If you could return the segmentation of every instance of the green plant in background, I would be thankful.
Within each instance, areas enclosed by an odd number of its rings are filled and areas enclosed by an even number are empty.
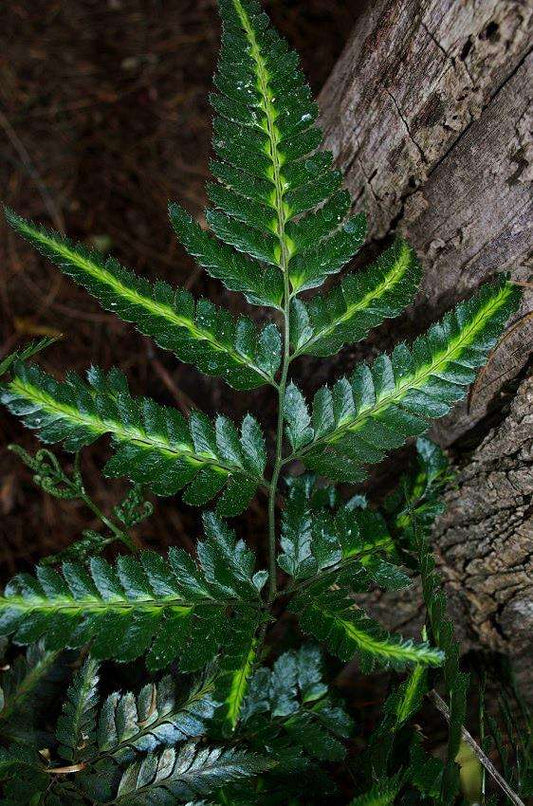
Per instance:
[[[397,316],[414,298],[422,273],[412,249],[399,238],[366,270],[347,274],[328,291],[309,294],[342,269],[364,243],[365,216],[350,214],[351,199],[321,142],[316,108],[295,56],[269,24],[255,0],[219,0],[223,22],[222,49],[211,102],[215,110],[212,174],[205,231],[178,204],[170,204],[171,222],[183,246],[213,278],[273,315],[261,329],[249,315],[234,319],[228,311],[160,281],[152,285],[120,265],[6,210],[6,217],[15,230],[112,311],[188,363],[242,391],[269,385],[279,400],[275,444],[267,446],[262,426],[250,413],[238,425],[222,414],[212,420],[197,409],[186,419],[177,410],[131,394],[122,372],[91,367],[85,380],[70,373],[60,382],[27,361],[42,343],[3,361],[2,402],[47,444],[60,443],[76,456],[72,475],[47,448],[31,456],[17,448],[42,488],[56,497],[79,498],[102,520],[103,533],[88,532],[61,556],[46,559],[32,573],[15,576],[0,599],[0,633],[29,650],[5,675],[0,766],[4,803],[58,804],[305,804],[343,801],[336,780],[345,778],[354,804],[453,803],[459,792],[458,754],[467,682],[458,665],[458,654],[427,538],[448,473],[442,453],[421,435],[464,394],[519,303],[519,291],[504,278],[486,285],[409,345],[403,344],[315,393],[311,406],[292,377],[293,363],[302,355],[325,357],[362,338],[386,319]],[[318,643],[343,662],[357,655],[361,674],[385,668],[408,674],[394,683],[381,722],[358,757],[348,756],[354,725],[338,695],[326,682]],[[209,507],[195,557],[178,547],[165,554],[137,550],[129,529],[149,514],[146,491],[165,496],[181,493],[187,504]],[[376,586],[396,591],[412,582],[402,564],[421,574],[428,623],[420,642],[389,633],[362,608],[354,596]],[[413,437],[418,437],[419,466],[379,510],[359,495],[345,501],[333,484],[362,482],[366,469]],[[109,434],[113,453],[102,472],[132,481],[132,491],[108,516],[86,494],[80,468],[80,450]],[[450,711],[448,761],[430,755],[412,718],[441,678]],[[266,497],[268,569],[258,569],[256,556],[226,520],[243,512],[257,493]],[[311,640],[281,654],[268,641],[270,628],[287,608]],[[49,688],[49,676],[70,668],[70,681],[59,710],[27,708]],[[111,541],[123,551],[111,562],[102,555]],[[114,679],[130,674],[133,690],[118,690]],[[266,664],[267,644],[277,658]],[[24,711],[24,731],[15,727]]]

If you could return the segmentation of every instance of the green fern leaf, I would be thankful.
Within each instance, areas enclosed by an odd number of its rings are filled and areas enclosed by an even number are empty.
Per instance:
[[[223,23],[222,48],[215,83],[218,92],[209,97],[216,113],[213,146],[217,158],[210,166],[217,181],[209,186],[208,192],[215,209],[206,210],[206,220],[212,234],[205,232],[177,205],[171,205],[170,212],[172,223],[182,244],[211,275],[222,280],[229,289],[243,292],[251,303],[282,309],[283,297],[289,283],[294,293],[319,286],[329,274],[337,273],[362,245],[366,227],[363,215],[347,218],[350,206],[349,194],[339,190],[342,179],[340,172],[332,170],[332,154],[317,151],[323,138],[315,123],[318,110],[298,63],[298,58],[271,26],[256,0],[224,0],[219,4]]]
[[[323,680],[322,657],[317,646],[305,643],[299,650],[285,653],[276,662],[273,669],[271,687],[271,705],[275,716],[287,716],[283,723],[283,728],[295,745],[300,747],[312,758],[328,761],[340,761],[346,756],[346,750],[341,740],[350,737],[353,725],[343,708],[333,705],[328,695],[328,689]]]
[[[305,644],[300,649],[283,653],[274,664],[272,670],[263,667],[256,671],[250,683],[249,691],[243,711],[243,720],[255,736],[281,758],[283,764],[283,754],[287,755],[285,762],[290,770],[291,764],[287,750],[299,753],[300,765],[306,757],[329,761],[340,761],[345,757],[346,751],[343,740],[349,738],[353,729],[352,720],[340,704],[334,704],[323,679],[322,658],[317,645]],[[290,743],[285,745],[280,736]]]
[[[188,743],[178,753],[172,748],[167,748],[160,756],[149,755],[129,766],[122,775],[116,795],[112,802],[121,806],[146,806],[156,802],[161,806],[174,806],[177,800],[181,801],[208,794],[230,783],[255,776],[269,767],[270,763],[265,759],[258,756],[233,749],[199,747],[193,743]]]
[[[295,451],[305,445],[313,439],[313,430],[311,427],[311,417],[306,403],[303,394],[292,381],[287,387],[284,398],[284,417],[286,424],[286,430],[289,441],[292,447]]]
[[[323,697],[327,693],[328,689],[327,685],[323,682],[323,664],[320,649],[314,644],[307,643],[302,645],[296,653],[297,674],[298,687],[300,691],[303,704],[311,703]]]
[[[427,674],[427,669],[420,665],[416,665],[409,676],[398,688],[398,694],[395,707],[396,717],[396,725],[400,726],[421,709],[424,694],[428,691]]]
[[[280,541],[283,553],[278,556],[278,566],[295,579],[303,578],[314,575],[318,569],[318,564],[312,552],[313,532],[312,515],[307,492],[303,484],[296,483],[291,486],[283,514],[281,537]]]
[[[324,488],[316,487],[316,479],[309,474],[295,478],[288,478],[289,491],[282,520],[281,545],[283,552],[278,558],[278,565],[295,580],[306,580],[318,575],[322,578],[348,568],[354,573],[387,588],[400,588],[411,582],[400,569],[384,558],[394,558],[394,543],[384,518],[378,511],[357,507],[350,502],[332,508],[329,501],[326,506],[323,499]]]
[[[204,230],[177,204],[171,203],[169,207],[170,220],[179,240],[186,249],[211,276],[221,280],[229,290],[243,292],[249,302],[253,304],[281,309],[283,294],[283,284],[281,275],[277,269],[266,270],[263,265],[220,241]]]
[[[382,323],[385,318],[395,317],[414,299],[421,277],[421,267],[412,250],[405,241],[398,239],[369,269],[345,276],[340,284],[324,296],[318,295],[305,304],[300,298],[292,301],[291,337],[295,351],[294,355],[307,354],[323,357],[337,352],[346,344],[361,340],[367,335],[370,329]]]
[[[207,375],[220,376],[236,389],[251,389],[266,383],[271,383],[280,363],[281,341],[277,328],[271,323],[259,334],[250,319],[241,317],[236,323],[227,311],[216,307],[207,300],[195,301],[188,291],[173,288],[160,280],[153,286],[147,281],[124,268],[113,258],[106,259],[80,245],[75,245],[58,234],[37,226],[6,209],[6,219],[14,229],[69,276],[89,291],[104,307],[128,322],[133,322],[143,334],[151,336],[159,346],[172,351],[183,361],[194,364]]]
[[[430,419],[444,416],[454,403],[464,396],[466,386],[471,383],[502,331],[506,321],[516,309],[520,296],[519,289],[504,280],[485,285],[471,298],[460,305],[415,341],[411,349],[404,344],[398,345],[390,356],[380,355],[371,367],[360,365],[350,380],[343,378],[330,390],[325,386],[316,393],[312,418],[313,431],[306,427],[305,438],[300,439],[295,453],[309,468],[332,478],[356,482],[364,478],[363,464],[380,462],[388,451],[401,446],[409,436],[419,435],[428,428]],[[303,411],[306,403],[301,399],[298,407]]]
[[[400,636],[389,634],[376,622],[355,605],[346,588],[332,590],[324,583],[315,583],[296,595],[290,605],[290,610],[297,615],[302,629],[327,645],[328,650],[344,661],[350,660],[357,651],[362,672],[371,672],[375,666],[387,668],[401,669],[412,663],[433,666],[439,666],[443,660],[443,652],[424,643],[417,644],[410,640],[404,640]]]
[[[97,733],[97,754],[93,762],[97,761],[99,756],[113,756],[117,761],[133,757],[134,752],[152,752],[160,746],[172,747],[182,742],[205,735],[208,721],[213,717],[217,704],[213,698],[213,682],[209,679],[195,686],[184,699],[177,700],[175,681],[167,675],[157,683],[147,683],[136,696],[131,692],[114,692],[106,698],[99,713]]]
[[[115,368],[106,375],[95,367],[89,370],[87,384],[71,373],[62,384],[35,367],[17,363],[12,378],[2,392],[1,399],[13,413],[21,416],[26,426],[39,431],[40,439],[47,443],[62,442],[67,450],[76,451],[108,433],[112,437],[115,453],[103,471],[110,476],[125,476],[136,482],[146,484],[158,495],[171,495],[189,484],[183,500],[196,505],[203,505],[225,488],[219,507],[220,514],[228,516],[240,513],[248,504],[262,480],[264,465],[264,439],[255,421],[248,415],[243,424],[241,437],[227,418],[219,416],[214,427],[206,417],[198,412],[192,412],[188,423],[176,409],[158,405],[149,398],[134,398],[130,395],[125,377]]]
[[[402,785],[396,776],[395,778],[377,783],[369,790],[363,794],[358,796],[350,802],[349,806],[391,806],[393,805]]]
[[[206,515],[206,539],[198,543],[198,564],[183,550],[171,548],[167,561],[157,553],[145,551],[135,556],[120,556],[114,568],[101,557],[94,557],[87,566],[65,562],[60,573],[47,566],[37,567],[35,577],[21,573],[10,582],[0,600],[0,635],[14,634],[14,641],[22,644],[31,643],[43,636],[49,649],[68,646],[75,649],[91,641],[91,653],[96,659],[111,658],[122,661],[132,660],[147,652],[147,664],[152,671],[163,668],[179,656],[181,671],[197,671],[213,660],[219,648],[243,618],[260,609],[259,591],[265,580],[264,575],[254,573],[254,556],[226,525],[213,515]]]
[[[286,717],[299,710],[298,695],[298,666],[296,653],[288,651],[280,656],[273,665],[269,680],[268,698],[270,711],[273,717]]]
[[[95,741],[96,725],[96,711],[98,703],[98,695],[97,690],[99,679],[99,664],[92,658],[88,658],[75,676],[67,692],[67,697],[56,727],[56,737],[59,744],[59,754],[68,761],[73,762],[81,760],[91,753]]]
[[[291,284],[294,294],[320,286],[328,276],[338,273],[354,256],[363,244],[366,233],[366,220],[364,214],[359,214],[342,224],[341,228],[313,250],[308,251],[295,255],[289,266]],[[322,193],[319,200],[322,201]],[[313,187],[312,183],[309,190]]]
[[[0,679],[0,734],[3,738],[22,743],[31,742],[34,738],[35,716],[39,714],[44,703],[45,707],[63,675],[62,665],[58,663],[59,653],[46,651],[40,642],[27,648],[26,657],[18,657],[2,671]]]
[[[242,618],[226,644],[225,651],[218,674],[216,690],[217,698],[222,702],[224,727],[228,727],[231,732],[235,730],[240,719],[251,676],[256,662],[259,643],[257,632],[261,621],[255,613],[250,613],[248,618]]]

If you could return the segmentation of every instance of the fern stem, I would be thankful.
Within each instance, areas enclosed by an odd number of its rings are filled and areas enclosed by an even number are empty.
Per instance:
[[[286,213],[284,198],[284,183],[282,175],[282,161],[278,146],[279,142],[279,135],[275,122],[277,113],[275,108],[269,83],[269,71],[246,10],[239,0],[235,0],[235,6],[250,44],[250,52],[257,68],[258,87],[262,97],[262,106],[265,117],[264,126],[269,142],[272,171],[271,180],[274,186],[274,197],[273,204],[277,217],[277,235],[280,247],[279,267],[282,272],[284,285],[283,306],[284,330],[284,346],[282,367],[278,390],[278,414],[276,434],[275,462],[270,487],[268,509],[269,578],[269,604],[273,601],[277,594],[276,571],[276,496],[280,473],[283,466],[283,410],[290,358],[290,331],[289,314],[291,298],[288,271],[290,252],[285,231]]]
[[[84,486],[81,473],[81,456],[79,452],[75,454],[75,472],[78,482],[78,491],[79,497],[83,502],[104,525],[112,532],[116,539],[120,540],[130,551],[134,552],[138,549],[130,535],[119,527],[109,518],[105,514],[97,505],[87,493]]]
[[[276,572],[276,520],[275,513],[277,488],[280,474],[283,464],[282,450],[283,446],[283,407],[289,367],[289,347],[290,343],[289,312],[289,296],[286,289],[284,296],[284,351],[281,377],[279,385],[277,430],[276,435],[276,458],[270,486],[268,509],[269,549],[269,602],[273,601],[277,595]],[[286,287],[288,286],[288,277],[286,271],[284,275]]]
[[[500,774],[483,750],[464,726],[461,726],[461,734],[464,741],[474,752],[484,768],[498,785],[515,806],[525,806],[525,803]],[[446,703],[434,689],[427,696],[436,708],[450,725],[451,719],[451,714],[450,709]]]
[[[131,536],[114,524],[112,520],[107,517],[86,493],[83,493],[80,497],[85,504],[102,523],[112,532],[116,539],[122,542],[129,550],[134,552],[138,550],[138,546],[134,542]]]

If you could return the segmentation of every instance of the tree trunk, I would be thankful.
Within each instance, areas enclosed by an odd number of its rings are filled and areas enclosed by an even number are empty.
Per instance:
[[[386,349],[399,338],[412,338],[431,321],[497,271],[508,270],[517,282],[531,280],[531,210],[532,146],[528,137],[532,90],[531,39],[527,34],[533,6],[519,0],[380,0],[369,2],[320,97],[327,146],[333,151],[359,208],[368,211],[370,241],[362,258],[366,260],[382,249],[390,232],[401,232],[414,245],[426,272],[421,293],[401,324],[385,324],[368,344],[345,351],[325,369],[309,360],[305,369],[317,379],[330,381],[370,351]],[[433,430],[434,439],[451,448],[459,467],[458,486],[448,491],[448,510],[435,529],[435,544],[465,646],[484,646],[507,651],[520,662],[530,650],[533,631],[533,382],[530,377],[533,294],[526,290],[523,307],[474,388],[469,401],[457,408]],[[374,604],[389,624],[413,633],[417,627],[416,597],[410,593],[402,600],[381,599]]]

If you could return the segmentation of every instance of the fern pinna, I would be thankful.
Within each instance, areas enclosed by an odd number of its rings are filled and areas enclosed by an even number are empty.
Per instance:
[[[18,646],[27,644],[31,687],[18,672],[0,713],[3,747],[0,758],[5,803],[60,804],[171,804],[176,803],[285,804],[337,802],[331,764],[351,764],[355,804],[385,804],[408,795],[410,803],[452,802],[458,787],[454,761],[463,709],[465,683],[424,537],[430,527],[442,478],[442,454],[420,435],[463,396],[518,304],[519,292],[504,277],[487,284],[409,345],[403,343],[316,392],[310,403],[291,375],[298,356],[326,357],[359,340],[414,300],[422,270],[410,246],[398,237],[369,268],[334,278],[364,244],[365,215],[351,213],[352,201],[322,144],[316,108],[297,60],[254,0],[219,0],[224,30],[212,104],[215,111],[212,172],[205,229],[175,202],[169,206],[170,221],[182,245],[213,278],[271,313],[271,321],[258,328],[252,311],[235,319],[227,310],[164,282],[149,283],[118,263],[6,210],[7,220],[19,234],[112,311],[181,360],[241,391],[270,385],[279,401],[274,444],[267,447],[263,425],[250,413],[238,425],[222,414],[212,420],[196,408],[189,417],[148,397],[133,397],[122,372],[90,367],[86,380],[70,373],[60,381],[27,361],[47,343],[36,344],[2,361],[2,402],[48,445],[59,444],[77,457],[72,477],[47,448],[32,457],[18,449],[42,487],[57,497],[79,497],[101,516],[106,534],[88,534],[61,557],[47,558],[31,573],[18,574],[0,598],[0,632]],[[384,721],[370,741],[361,766],[346,761],[353,724],[337,694],[325,684],[318,644],[304,643],[265,665],[265,640],[274,621],[286,609],[303,632],[343,662],[357,655],[361,674],[383,667],[410,674],[386,702]],[[137,549],[128,529],[148,513],[142,490],[164,497],[181,493],[186,504],[211,507],[203,518],[205,537],[197,542],[196,557],[175,546],[166,555]],[[356,596],[375,586],[395,590],[412,582],[401,562],[421,569],[429,623],[420,641],[390,633],[362,608]],[[364,481],[368,467],[417,436],[421,468],[380,511],[359,494],[346,501],[332,483]],[[442,665],[454,716],[448,766],[428,754],[411,722]],[[87,497],[79,469],[80,450],[107,435],[113,448],[103,474],[132,481],[132,494],[107,517]],[[9,725],[15,711],[61,665],[72,677],[55,725],[25,716],[24,731]],[[225,519],[241,514],[259,490],[268,499],[268,570],[259,568],[253,552]],[[132,663],[143,684],[134,691],[109,690],[109,683],[127,667],[107,665]],[[116,539],[129,551],[107,560],[101,552]],[[302,793],[300,772],[311,785]]]

